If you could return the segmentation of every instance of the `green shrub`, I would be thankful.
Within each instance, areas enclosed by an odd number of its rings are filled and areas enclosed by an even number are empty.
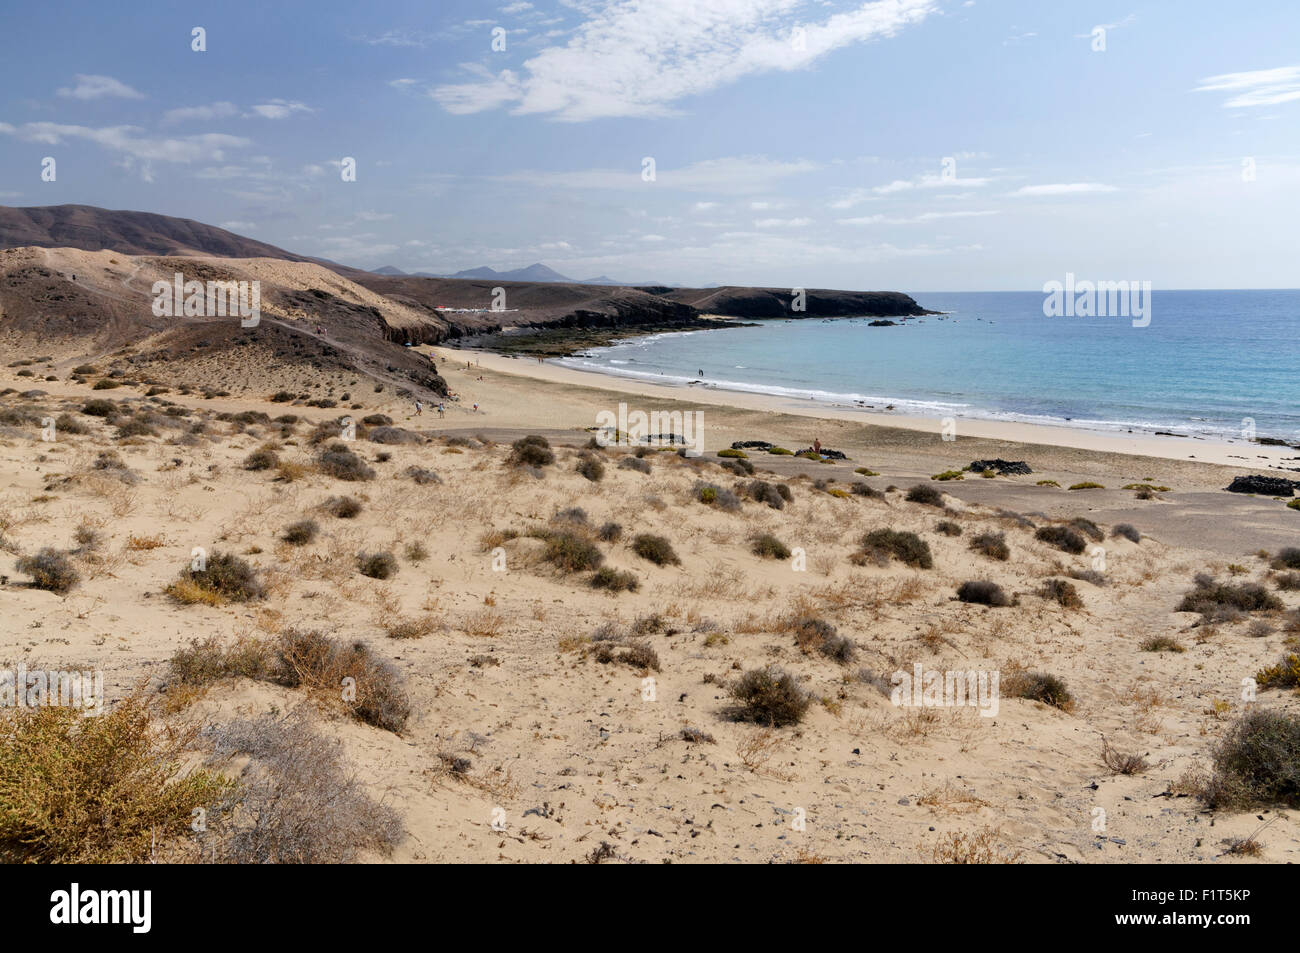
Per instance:
[[[166,731],[154,720],[145,691],[137,690],[97,717],[86,717],[74,707],[49,705],[15,709],[0,720],[0,863],[143,864],[188,836],[194,810],[211,807],[232,785],[218,774],[202,770],[184,771],[181,765],[193,733]]]
[[[964,480],[964,475],[963,471],[951,469],[932,475],[930,479],[936,481],[943,481]],[[917,502],[923,502],[918,500]]]
[[[1068,489],[1071,490],[1098,489],[1105,489],[1104,485],[1094,482],[1086,481],[1071,485]]]

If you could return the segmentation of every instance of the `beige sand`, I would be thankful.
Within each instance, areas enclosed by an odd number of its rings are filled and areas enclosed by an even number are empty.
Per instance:
[[[932,861],[948,834],[973,833],[1026,862],[1231,862],[1224,841],[1259,829],[1256,813],[1206,813],[1193,796],[1161,796],[1209,763],[1211,749],[1244,707],[1240,684],[1295,640],[1282,613],[1268,614],[1272,632],[1250,634],[1248,621],[1196,627],[1197,616],[1172,610],[1199,570],[1270,582],[1267,563],[1251,553],[1285,544],[1300,516],[1276,501],[1238,498],[1220,491],[1233,470],[1171,455],[1141,441],[1102,447],[1096,434],[1060,434],[962,422],[955,444],[931,430],[818,409],[820,420],[743,396],[599,383],[557,368],[513,360],[452,352],[439,368],[463,398],[442,418],[368,392],[356,416],[384,411],[406,428],[496,436],[547,429],[556,443],[583,444],[598,412],[626,400],[670,409],[670,397],[705,411],[709,452],[738,439],[769,439],[796,450],[818,437],[854,460],[824,465],[757,454],[751,461],[789,481],[795,499],[781,511],[750,501],[734,514],[696,502],[691,487],[701,478],[729,488],[737,478],[715,466],[656,453],[649,475],[617,467],[621,454],[605,452],[606,476],[596,484],[575,473],[576,449],[563,449],[540,481],[505,466],[506,445],[354,445],[379,473],[370,483],[343,483],[314,472],[289,484],[241,465],[276,429],[212,421],[196,447],[172,444],[180,429],[120,442],[101,420],[83,417],[91,432],[43,443],[31,425],[0,430],[0,509],[6,558],[0,661],[99,666],[114,699],[143,677],[160,686],[171,653],[194,638],[270,638],[284,625],[314,626],[365,644],[403,670],[416,713],[403,736],[358,724],[326,706],[318,714],[370,791],[399,810],[407,833],[392,858],[405,861],[580,862],[604,841],[618,858],[645,862]],[[1071,712],[1005,696],[995,718],[964,709],[895,707],[862,673],[910,672],[915,664],[938,670],[1050,671],[1066,681],[1077,702]],[[583,507],[591,524],[622,523],[623,541],[599,544],[608,564],[638,576],[639,592],[606,595],[540,561],[538,540],[504,542],[506,572],[496,572],[481,540],[488,529],[525,531],[569,507]],[[997,507],[1132,523],[1150,535],[1139,544],[1106,538],[1104,586],[1076,580],[1085,608],[1070,611],[1035,594],[1044,580],[1094,563],[1044,545]],[[180,607],[163,594],[197,546],[242,552],[271,586],[264,602]],[[951,514],[901,499],[840,498],[816,488],[813,477],[847,488],[861,465],[879,472],[868,484],[905,486],[979,455],[1030,460],[1034,476],[944,483]],[[815,700],[802,725],[772,730],[729,719],[726,684],[745,670],[771,663],[792,671]],[[99,553],[75,557],[84,579],[66,598],[27,587],[11,556],[50,545],[67,550],[82,523],[107,537]],[[245,680],[219,682],[182,715],[206,722],[315,703],[299,692]],[[935,551],[933,570],[850,562],[862,532],[884,526],[919,532]],[[658,652],[660,672],[598,662],[587,639],[605,622],[627,630],[656,613],[664,622],[640,636]],[[788,620],[808,612],[828,620],[857,647],[849,665],[797,647]],[[341,492],[358,496],[365,508],[355,521],[320,516],[321,538],[299,549],[278,541],[282,528]],[[1262,861],[1300,860],[1300,827],[1291,816],[1269,812]],[[211,413],[255,408],[327,421],[342,412],[170,394],[167,399]],[[49,391],[33,404],[56,413],[93,395],[66,381],[35,384],[5,368],[0,385]],[[954,601],[957,583],[990,578],[1021,597],[1018,607],[992,609]],[[682,565],[658,567],[635,555],[626,540],[645,531],[669,537]],[[356,573],[356,551],[392,549],[402,568],[386,583]],[[806,568],[752,554],[749,539],[767,531],[806,554]],[[1103,736],[1116,748],[1145,755],[1149,768],[1134,776],[1112,775],[1099,761]],[[439,630],[414,641],[388,638],[382,623],[394,616],[435,616]],[[1012,558],[999,563],[969,551],[966,541],[982,530],[1005,531]],[[137,478],[130,486],[93,466],[96,453],[115,448]],[[1119,486],[1148,477],[1173,491],[1142,502]],[[1100,481],[1109,489],[1075,492],[1034,485],[1040,479]],[[1155,634],[1177,638],[1183,654],[1142,652],[1139,644]],[[420,486],[401,476],[410,464],[437,470],[444,483]],[[279,452],[310,465],[302,425]],[[1267,691],[1257,705],[1297,710],[1295,693]],[[464,778],[446,772],[440,753],[470,759]],[[934,532],[944,517],[964,527],[960,538]],[[709,733],[714,743],[681,740],[686,727]],[[418,541],[430,556],[412,562],[404,548]],[[138,391],[117,389],[92,396],[138,399]]]

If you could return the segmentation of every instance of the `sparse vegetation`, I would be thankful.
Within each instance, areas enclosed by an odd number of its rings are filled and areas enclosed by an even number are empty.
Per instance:
[[[755,555],[765,558],[782,560],[790,558],[791,550],[771,533],[762,533],[753,538],[751,545],[751,550]]]
[[[32,576],[32,587],[60,594],[67,593],[80,582],[80,575],[65,553],[50,547],[44,547],[34,555],[19,557],[16,566],[18,571]]]
[[[1074,529],[1064,525],[1050,525],[1041,527],[1035,532],[1035,538],[1068,553],[1075,555],[1082,554],[1086,548],[1086,542],[1081,534]]]
[[[391,552],[379,552],[377,553],[362,553],[357,557],[358,571],[363,575],[373,579],[386,580],[396,575],[399,567],[398,561]]]
[[[1069,582],[1059,579],[1050,579],[1045,581],[1038,591],[1038,595],[1045,599],[1056,603],[1067,609],[1083,609],[1083,602],[1075,586]]]
[[[739,704],[736,718],[772,727],[782,727],[800,722],[810,705],[810,697],[797,684],[793,675],[775,666],[743,672],[729,691]]]
[[[1215,749],[1213,755],[1214,773],[1201,794],[1210,808],[1244,809],[1262,805],[1300,808],[1300,717],[1293,713],[1256,709],[1243,714]]]
[[[679,565],[681,561],[667,538],[659,535],[649,534],[639,534],[633,539],[632,548],[637,555],[661,566],[668,565]]]
[[[969,547],[972,551],[998,561],[1008,561],[1010,554],[1010,549],[1006,542],[1005,534],[1001,532],[984,532],[977,535],[970,540]]]
[[[914,533],[883,528],[868,532],[861,539],[859,556],[870,558],[896,559],[904,564],[921,569],[933,569],[933,557],[928,543]]]
[[[941,492],[928,484],[917,484],[910,488],[905,495],[906,501],[937,507],[943,507],[943,496]]]
[[[1005,593],[1001,586],[990,581],[974,580],[962,583],[957,590],[957,598],[962,602],[986,605],[993,607],[1007,607],[1014,604],[1012,598]]]

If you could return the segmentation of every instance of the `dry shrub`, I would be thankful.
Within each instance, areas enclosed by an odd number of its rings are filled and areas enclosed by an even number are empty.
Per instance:
[[[970,539],[969,548],[973,551],[995,560],[1002,561],[1008,561],[1010,554],[1010,549],[1006,542],[1005,533],[984,532]]]
[[[512,451],[505,462],[512,467],[540,467],[553,464],[555,460],[555,455],[550,448],[549,441],[538,435],[529,435],[515,441],[512,445]]]
[[[188,834],[194,808],[208,808],[228,791],[230,783],[210,771],[182,772],[180,762],[192,735],[185,732],[161,731],[141,687],[99,717],[83,717],[78,710],[63,705],[16,709],[0,717],[0,862],[95,864],[145,862],[157,848],[167,848]]]
[[[993,607],[1006,607],[1014,605],[1012,597],[1008,596],[1001,586],[990,581],[982,580],[973,580],[962,583],[957,590],[957,598],[962,602],[985,605]]]
[[[632,540],[632,549],[638,555],[658,565],[679,565],[681,562],[667,537],[651,534],[639,534]]]
[[[617,570],[611,567],[602,567],[593,574],[589,581],[592,588],[603,589],[613,592],[636,591],[639,587],[639,580],[632,572]]]
[[[942,864],[1017,864],[1022,851],[1009,852],[1000,842],[1000,831],[991,827],[985,827],[971,833],[951,832],[944,835],[932,850],[932,862]]]
[[[790,558],[791,550],[784,543],[771,533],[763,533],[754,537],[751,542],[751,552],[762,558],[782,560]]]
[[[504,629],[506,618],[503,613],[491,608],[486,607],[467,614],[461,626],[468,635],[482,637],[498,637]]]
[[[877,561],[892,558],[915,568],[928,569],[933,568],[933,559],[929,544],[914,533],[883,528],[868,532],[861,539],[859,557],[878,557]]]
[[[1244,809],[1264,804],[1300,808],[1300,715],[1264,710],[1253,710],[1246,713],[1235,723],[1214,751],[1214,772],[1201,795],[1211,808]]]
[[[775,666],[745,671],[730,688],[730,693],[740,705],[734,714],[736,718],[774,727],[796,724],[801,721],[810,703],[810,697],[798,685],[793,675]]]
[[[289,687],[302,687],[335,704],[342,704],[357,720],[401,734],[411,713],[411,703],[405,689],[404,680],[391,664],[374,656],[363,643],[347,644],[331,639],[320,631],[289,628],[283,631],[276,645],[277,661],[276,681]]]
[[[1195,578],[1195,588],[1185,594],[1175,611],[1197,612],[1209,620],[1231,619],[1238,613],[1256,611],[1279,610],[1283,608],[1282,602],[1258,583],[1219,583],[1214,578],[1204,574],[1198,574]]]
[[[182,604],[202,603],[212,605],[218,605],[226,601],[243,602],[261,598],[266,594],[264,588],[257,578],[257,571],[238,555],[215,551],[207,557],[204,570],[196,570],[191,567],[182,570],[180,579],[167,588],[167,593]]]
[[[16,569],[33,577],[32,587],[61,594],[68,592],[80,582],[80,576],[65,553],[46,546],[35,555],[22,557],[17,560]]]
[[[1073,710],[1075,702],[1064,681],[1058,677],[1047,673],[1018,671],[1009,674],[1001,681],[1001,690],[1009,697],[1038,701],[1066,712]]]
[[[1059,525],[1051,525],[1039,528],[1035,534],[1035,538],[1068,553],[1075,555],[1082,554],[1086,548],[1086,543],[1082,535],[1071,527]]]
[[[1050,579],[1045,581],[1038,591],[1038,595],[1043,598],[1057,603],[1067,609],[1079,609],[1083,608],[1083,602],[1076,588],[1069,582],[1058,579]]]
[[[341,743],[318,732],[305,708],[301,708],[284,718],[271,714],[208,729],[203,733],[213,748],[208,765],[240,758],[250,759],[240,772],[238,790],[230,792],[221,805],[209,815],[209,837],[201,849],[220,863],[352,863],[366,850],[386,855],[404,834],[399,817],[391,808],[374,801],[345,769]]]
[[[1149,766],[1145,757],[1137,753],[1124,753],[1110,746],[1109,742],[1103,737],[1100,759],[1103,765],[1114,774],[1129,775],[1135,775],[1146,771]]]

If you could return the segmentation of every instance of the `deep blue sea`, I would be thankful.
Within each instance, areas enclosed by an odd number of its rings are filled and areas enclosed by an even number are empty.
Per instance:
[[[866,318],[775,320],[744,328],[663,334],[628,341],[561,360],[567,366],[668,383],[704,382],[720,388],[824,401],[880,411],[892,403],[897,413],[924,416],[975,417],[1109,430],[1164,431],[1240,440],[1246,418],[1253,420],[1258,435],[1300,440],[1300,290],[1153,291],[1149,326],[1135,328],[1128,317],[1046,317],[1040,292],[912,293],[920,305],[945,315],[910,319],[896,327],[869,327]]]

